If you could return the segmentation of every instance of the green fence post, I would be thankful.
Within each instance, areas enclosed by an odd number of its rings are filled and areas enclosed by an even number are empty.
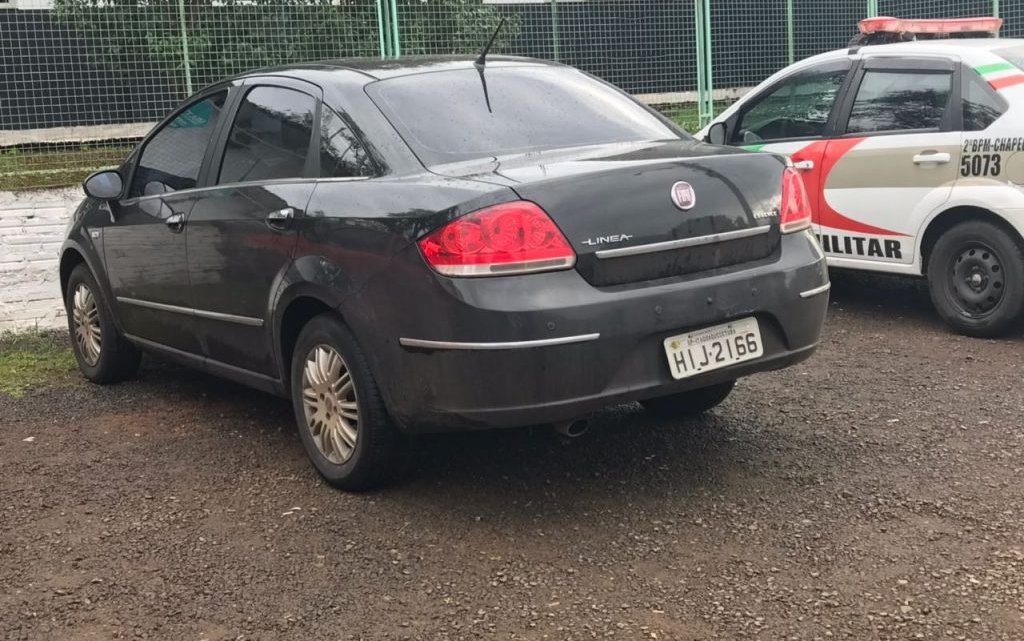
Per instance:
[[[185,9],[184,0],[178,0],[178,8],[181,38],[181,43],[185,81],[186,95],[193,94],[188,34],[186,24]]]
[[[993,0],[993,7],[992,9],[994,17],[1000,17],[1000,0]]]
[[[788,53],[788,63],[792,65],[795,61],[795,33],[794,21],[793,0],[786,0],[787,37]]]
[[[879,11],[878,0],[867,0],[867,17],[876,17],[879,15]]]
[[[695,0],[695,26],[697,53],[697,76],[698,116],[700,127],[704,126],[714,117],[713,94],[713,83],[710,22],[710,0]]]
[[[395,58],[399,57],[401,54],[399,31],[399,18],[396,0],[390,0],[391,14],[392,43],[393,49],[392,53]]]
[[[556,62],[560,60],[560,45],[559,20],[557,0],[550,0],[552,37],[553,53],[553,58]]]
[[[376,0],[375,5],[380,57],[382,59],[386,57],[385,36],[384,24],[383,23],[384,18],[382,8],[382,0]]]

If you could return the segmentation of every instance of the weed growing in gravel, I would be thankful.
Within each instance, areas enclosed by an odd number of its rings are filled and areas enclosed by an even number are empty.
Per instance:
[[[21,397],[28,389],[52,386],[67,378],[76,365],[66,335],[56,332],[27,331],[18,333],[6,332],[0,335],[0,394]]]

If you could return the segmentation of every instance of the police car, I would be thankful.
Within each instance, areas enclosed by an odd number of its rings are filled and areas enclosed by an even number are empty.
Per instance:
[[[699,134],[709,141],[787,154],[801,174],[811,200],[815,229],[830,266],[927,277],[932,301],[940,315],[961,334],[990,337],[1020,327],[1024,312],[1024,40],[998,39],[1001,19],[919,20],[876,18],[864,20],[849,48],[805,59],[775,74],[720,115]]]

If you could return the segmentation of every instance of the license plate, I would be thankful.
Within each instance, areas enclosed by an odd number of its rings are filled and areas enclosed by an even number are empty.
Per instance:
[[[758,323],[754,317],[740,320],[670,337],[664,340],[664,347],[670,370],[674,379],[681,379],[760,357],[764,353]]]

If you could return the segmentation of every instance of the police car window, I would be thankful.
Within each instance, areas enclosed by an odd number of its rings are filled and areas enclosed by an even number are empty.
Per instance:
[[[1006,108],[1005,104],[986,84],[978,74],[967,71],[963,74],[965,78],[963,93],[963,131],[977,131],[984,130],[1004,113]]]
[[[227,91],[223,91],[197,102],[185,109],[153,136],[145,146],[133,177],[128,196],[133,197],[162,193],[195,187],[206,150],[226,100]]]
[[[780,139],[821,137],[841,86],[846,75],[847,70],[805,73],[786,81],[762,97],[755,99],[754,104],[743,112],[732,135],[732,144],[749,144]]]
[[[250,90],[239,108],[228,138],[218,180],[219,184],[300,177],[304,175],[313,128],[315,101],[311,95],[285,88],[264,86]]]
[[[896,71],[866,71],[853,105],[847,129],[847,133],[868,133],[907,130],[940,129],[947,106],[952,86],[952,74],[947,72],[933,73]]]
[[[325,177],[351,177],[372,176],[377,173],[375,165],[369,154],[345,119],[325,104],[322,111],[320,142],[320,176]]]
[[[1017,46],[997,50],[994,52],[1018,68],[1024,70],[1024,46]]]

